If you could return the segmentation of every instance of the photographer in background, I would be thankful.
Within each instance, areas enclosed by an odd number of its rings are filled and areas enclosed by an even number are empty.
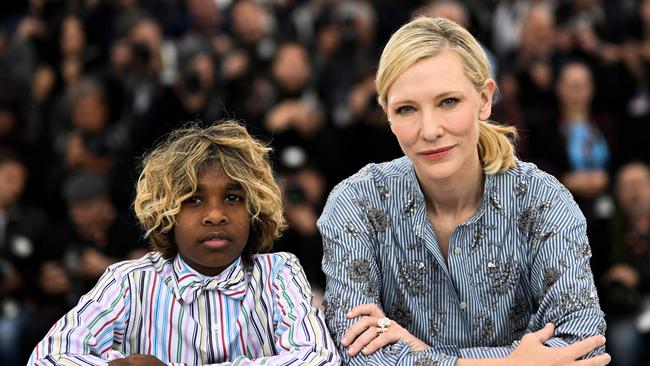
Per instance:
[[[616,194],[620,210],[612,222],[611,264],[603,277],[602,301],[604,309],[608,317],[608,349],[616,366],[641,365],[643,350],[648,348],[644,344],[644,335],[649,329],[640,329],[638,320],[643,306],[644,298],[650,297],[650,166],[641,162],[634,162],[624,165],[620,170],[617,177]]]
[[[35,275],[38,271],[38,249],[45,237],[47,223],[45,217],[40,211],[25,207],[19,202],[25,187],[28,172],[25,165],[16,154],[9,150],[0,147],[0,364],[4,366],[22,365],[25,361],[25,346],[31,346],[26,334],[33,309],[30,291],[36,283]]]
[[[64,314],[78,301],[79,297],[89,291],[103,272],[109,265],[121,260],[138,258],[146,253],[146,247],[139,238],[138,230],[134,223],[116,208],[110,195],[108,182],[106,177],[90,171],[79,171],[69,175],[63,182],[62,196],[67,208],[68,218],[58,229],[50,240],[51,244],[47,253],[43,253],[44,260],[40,271],[39,284],[41,289],[39,322],[34,332],[37,338],[41,338],[54,321]]]
[[[289,146],[279,152],[280,164],[279,170],[281,185],[285,199],[285,213],[289,226],[283,235],[274,246],[275,250],[291,252],[298,257],[312,288],[314,296],[313,303],[317,308],[321,306],[323,292],[325,284],[325,278],[321,268],[321,260],[323,256],[322,245],[322,239],[316,226],[316,220],[323,207],[326,183],[324,176],[316,167],[309,163],[307,154],[302,148],[295,146]]]

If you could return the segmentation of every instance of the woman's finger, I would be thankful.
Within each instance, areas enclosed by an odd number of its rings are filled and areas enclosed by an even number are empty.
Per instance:
[[[376,327],[368,327],[363,333],[358,336],[348,349],[348,353],[350,356],[354,356],[359,353],[362,352],[367,355],[364,351],[369,343],[375,339],[378,335]]]
[[[554,324],[550,323],[547,323],[544,327],[539,330],[535,332],[531,333],[536,339],[540,341],[540,343],[543,343],[552,337],[554,333],[555,328]]]
[[[576,366],[599,366],[608,365],[611,361],[611,357],[609,354],[606,353],[587,359],[574,362]]]
[[[572,344],[565,347],[564,348],[573,361],[587,354],[597,348],[604,345],[606,341],[605,337],[601,335],[595,335],[587,338],[583,340]]]
[[[379,305],[372,303],[367,304],[363,304],[352,308],[346,315],[348,319],[351,319],[362,315],[371,316],[375,317],[380,318],[384,317],[384,314],[378,306]]]
[[[380,333],[365,346],[362,350],[364,355],[370,355],[382,348],[390,344],[398,343],[402,338],[402,330],[404,329],[396,325],[391,325],[384,333]]]
[[[361,318],[351,326],[347,330],[344,336],[341,341],[341,344],[345,347],[347,347],[355,341],[357,337],[371,327],[375,327],[377,324],[377,318],[365,316]]]

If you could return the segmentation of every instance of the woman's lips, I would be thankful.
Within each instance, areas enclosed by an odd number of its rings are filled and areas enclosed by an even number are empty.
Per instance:
[[[433,161],[440,160],[447,156],[450,151],[455,147],[453,146],[448,146],[439,149],[431,150],[424,151],[419,153],[424,159]]]

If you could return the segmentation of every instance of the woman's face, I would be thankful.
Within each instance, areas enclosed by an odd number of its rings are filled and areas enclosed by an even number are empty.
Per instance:
[[[388,91],[386,111],[391,123],[391,128],[404,152],[413,163],[420,179],[435,180],[445,180],[455,177],[461,168],[480,166],[477,147],[479,134],[478,120],[485,120],[490,116],[492,99],[495,83],[489,78],[481,90],[477,91],[470,79],[466,76],[462,59],[458,54],[452,51],[444,51],[437,55],[421,60],[411,66],[398,77]]]

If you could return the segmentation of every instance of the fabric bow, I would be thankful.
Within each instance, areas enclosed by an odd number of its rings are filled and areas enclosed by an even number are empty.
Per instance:
[[[194,301],[205,291],[211,291],[216,289],[225,295],[236,300],[241,300],[245,296],[248,283],[241,258],[239,258],[217,276],[213,277],[203,275],[197,272],[186,264],[180,257],[177,257],[174,264],[174,271],[178,280],[178,294],[184,303],[190,303]]]

